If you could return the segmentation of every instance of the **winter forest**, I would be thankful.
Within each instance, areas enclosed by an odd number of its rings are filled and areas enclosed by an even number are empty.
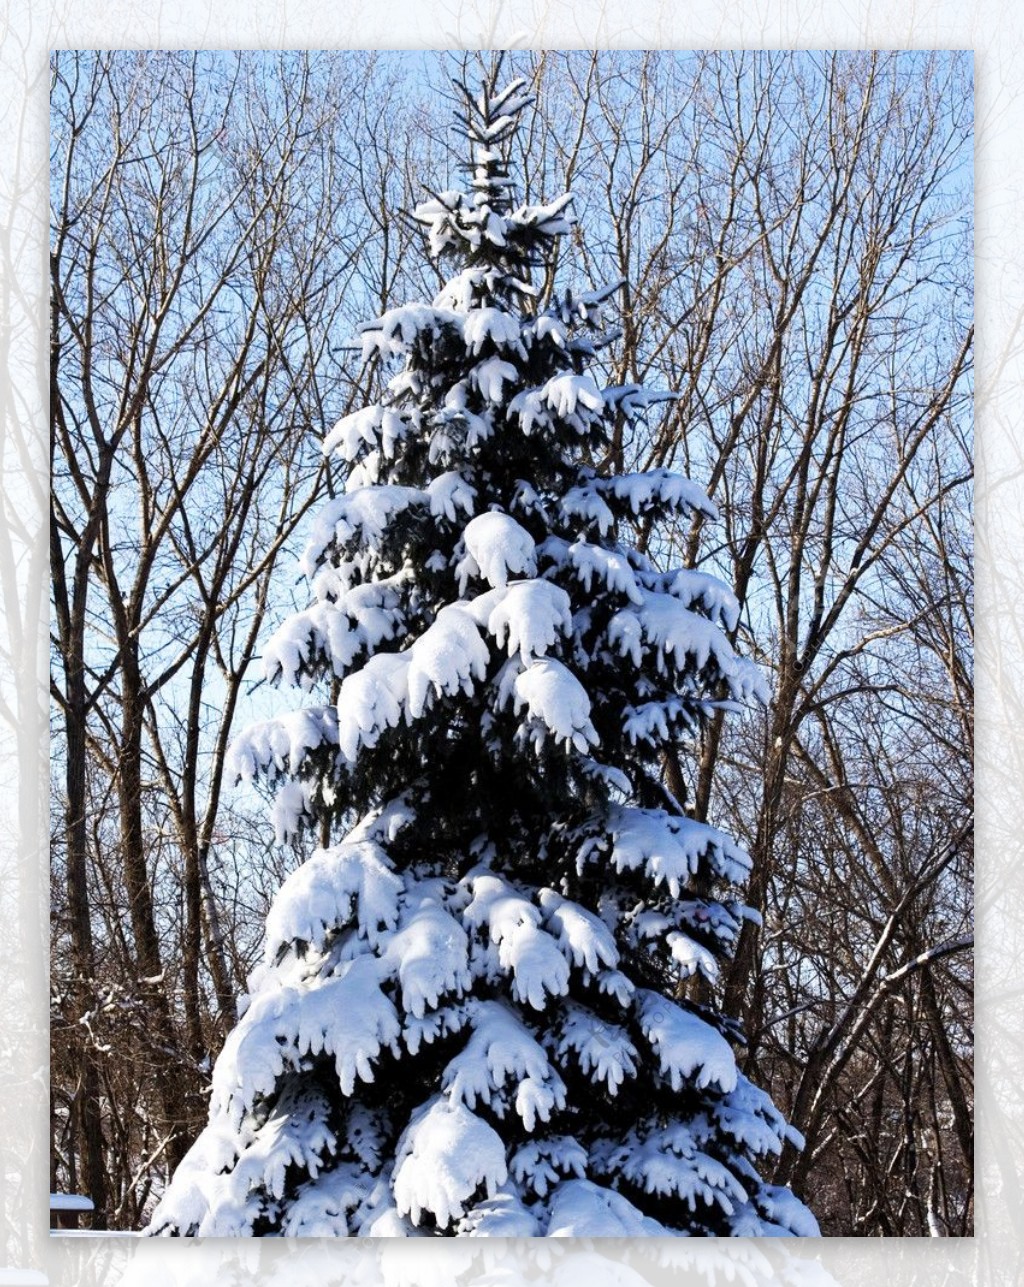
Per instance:
[[[973,1085],[972,74],[970,56],[952,53],[541,51],[482,52],[57,52],[51,58],[50,276],[51,542],[51,1193],[90,1199],[80,1227],[170,1236],[969,1236],[974,1232]]]

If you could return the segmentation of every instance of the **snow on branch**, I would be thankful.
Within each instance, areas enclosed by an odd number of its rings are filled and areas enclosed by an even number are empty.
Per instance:
[[[673,898],[678,898],[686,882],[696,874],[705,861],[719,877],[740,884],[751,870],[750,856],[723,832],[690,818],[673,815],[664,810],[614,805],[585,828],[585,837],[577,852],[577,870],[582,872],[587,865],[603,858],[618,872],[641,871],[656,887],[664,884]]]
[[[366,955],[341,963],[333,976],[300,986],[286,985],[259,992],[252,998],[245,1014],[229,1036],[214,1068],[212,1108],[238,1124],[259,1097],[271,1095],[285,1069],[299,1070],[305,1057],[322,1053],[334,1056],[335,1069],[343,1095],[351,1096],[357,1079],[373,1081],[373,1064],[384,1046],[394,1046],[401,1030],[394,1004],[380,989],[384,969],[377,958]]]
[[[528,532],[513,517],[499,511],[489,511],[472,519],[463,531],[462,539],[466,553],[456,566],[456,574],[459,580],[460,594],[465,595],[467,583],[471,578],[482,577],[493,587],[501,587],[507,584],[509,573],[516,573],[531,577],[536,575],[535,544]]]
[[[397,516],[410,509],[429,508],[430,498],[425,491],[413,487],[377,484],[359,487],[328,502],[319,513],[301,563],[304,574],[312,580],[332,549],[344,549],[357,543],[369,549],[379,548]]]
[[[263,673],[270,682],[297,684],[308,689],[320,674],[332,674],[340,678],[350,671],[357,660],[396,636],[405,626],[405,616],[402,603],[402,586],[409,579],[404,571],[392,578],[355,586],[342,593],[336,601],[321,602],[287,619],[271,636],[263,650]]]
[[[347,842],[333,848],[317,850],[285,880],[274,900],[267,921],[263,959],[269,963],[278,960],[283,950],[299,942],[320,951],[326,947],[328,936],[352,925],[371,945],[380,942],[383,933],[394,929],[398,920],[398,898],[404,886],[382,847],[369,841]]]
[[[717,509],[702,490],[688,478],[668,470],[660,469],[645,473],[617,475],[610,478],[595,477],[566,493],[562,500],[562,509],[566,519],[580,518],[596,525],[602,536],[611,529],[615,517],[635,518],[652,514],[662,516],[672,513],[697,512],[711,519],[717,519]]]
[[[543,728],[547,730],[557,739],[584,753],[599,740],[590,718],[591,705],[589,696],[580,682],[562,663],[551,657],[530,663],[516,678],[513,685],[514,708],[517,712],[525,705],[529,717],[539,726],[532,739],[538,747],[544,740]]]
[[[547,1122],[554,1111],[565,1106],[566,1088],[541,1045],[510,1007],[498,1001],[474,1001],[469,1006],[472,1033],[466,1045],[448,1064],[443,1074],[442,1085],[452,1103],[460,1103],[473,1110],[479,1102],[498,1116],[503,1118],[512,1106],[528,1132],[534,1132],[538,1121]]]
[[[546,580],[531,579],[510,584],[487,617],[487,626],[499,648],[507,648],[509,656],[518,653],[525,667],[554,647],[558,640],[569,635],[573,625],[571,602],[567,593],[560,587]]]
[[[637,991],[637,1011],[640,1028],[659,1060],[662,1074],[668,1077],[674,1089],[679,1089],[685,1081],[693,1081],[701,1089],[715,1084],[720,1090],[727,1093],[735,1089],[738,1075],[733,1052],[725,1038],[701,1018],[655,992],[642,989]]]
[[[352,462],[367,451],[377,449],[386,460],[393,459],[400,445],[410,434],[418,434],[421,424],[419,408],[397,408],[376,403],[347,415],[338,421],[324,439],[322,449],[324,455],[338,454],[343,461]]]
[[[666,660],[680,674],[712,666],[727,683],[733,699],[744,704],[753,699],[767,704],[770,694],[766,679],[757,665],[737,655],[722,629],[707,618],[691,611],[674,595],[641,590],[641,604],[621,609],[612,616],[607,625],[607,640],[619,657],[629,657],[633,665],[640,668],[652,650],[659,673],[665,674]]]
[[[419,1225],[425,1213],[429,1213],[442,1230],[464,1213],[469,1200],[482,1185],[490,1197],[508,1176],[503,1142],[494,1129],[463,1105],[438,1096],[428,1101],[413,1118],[398,1144],[393,1183],[395,1203],[399,1213],[408,1216],[414,1226]]]
[[[644,1192],[677,1198],[693,1213],[700,1206],[719,1206],[726,1215],[732,1215],[738,1206],[746,1203],[748,1195],[737,1177],[720,1161],[700,1149],[689,1124],[677,1121],[663,1127],[648,1125],[630,1132],[621,1145],[608,1151],[602,1158],[602,1167],[610,1174],[624,1176]]]
[[[472,694],[476,682],[485,679],[490,653],[471,614],[462,604],[454,603],[441,608],[432,624],[402,653],[377,653],[359,670],[348,676],[342,683],[338,698],[338,745],[347,762],[355,763],[360,747],[374,747],[386,729],[397,727],[404,717],[408,724],[422,716],[435,696],[453,696],[460,692]]]
[[[472,985],[468,957],[468,939],[462,926],[443,905],[441,897],[432,897],[424,888],[407,901],[397,931],[389,938],[383,958],[399,981],[403,1011],[421,1019],[427,1011],[436,1009],[441,996],[453,993],[459,997]]]
[[[262,774],[272,781],[285,776],[301,774],[306,766],[307,756],[323,748],[336,748],[338,744],[338,723],[336,710],[330,706],[295,710],[274,719],[249,725],[232,743],[227,758],[227,772],[237,780],[251,781]]]
[[[603,1083],[609,1095],[615,1096],[625,1081],[637,1077],[639,1055],[625,1028],[621,1025],[597,1020],[591,1010],[569,1001],[563,1007],[561,1020],[552,1039],[554,1049],[562,1059],[570,1053],[582,1072],[596,1082]]]

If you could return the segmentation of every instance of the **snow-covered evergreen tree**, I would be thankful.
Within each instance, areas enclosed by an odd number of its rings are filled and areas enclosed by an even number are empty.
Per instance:
[[[214,1067],[210,1120],[157,1207],[150,1232],[186,1235],[814,1235],[815,1220],[791,1192],[762,1182],[763,1161],[793,1134],[768,1097],[737,1071],[734,1022],[686,997],[688,976],[713,982],[747,912],[739,900],[750,858],[723,832],[693,819],[662,784],[662,748],[687,748],[713,709],[763,696],[759,673],[729,646],[739,607],[726,586],[694,570],[660,570],[628,544],[635,520],[715,510],[695,483],[666,470],[612,476],[596,468],[619,420],[638,416],[652,399],[640,386],[601,388],[587,369],[610,336],[601,318],[617,290],[540,295],[536,277],[571,224],[569,194],[546,205],[517,205],[507,167],[511,136],[529,100],[520,80],[499,91],[493,81],[466,98],[469,191],[445,191],[415,209],[434,256],[458,270],[433,302],[394,308],[365,327],[365,354],[394,365],[382,400],[341,420],[324,447],[349,464],[346,490],[320,512],[304,562],[316,602],[280,628],[264,652],[268,677],[336,697],[250,729],[234,748],[238,776],[275,782],[278,840],[330,819],[337,842],[319,849],[284,882],[268,915],[264,959],[252,976],[245,1011]]]

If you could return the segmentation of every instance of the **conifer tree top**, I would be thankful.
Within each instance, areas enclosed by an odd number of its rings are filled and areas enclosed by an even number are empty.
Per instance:
[[[545,263],[545,250],[553,238],[569,230],[567,211],[572,199],[569,192],[547,205],[513,207],[515,184],[509,173],[508,152],[522,112],[533,103],[532,96],[523,93],[525,82],[518,78],[499,92],[485,82],[476,96],[458,84],[465,106],[458,116],[461,136],[470,144],[471,160],[462,167],[468,178],[470,191],[458,190],[446,192],[416,208],[413,217],[430,228],[430,252],[436,259],[451,254],[471,268],[483,265],[501,270],[506,288],[520,287],[529,294],[529,269]]]

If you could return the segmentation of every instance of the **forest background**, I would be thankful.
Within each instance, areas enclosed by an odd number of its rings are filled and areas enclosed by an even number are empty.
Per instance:
[[[721,525],[636,533],[649,552],[722,574],[746,600],[739,643],[768,669],[775,694],[770,709],[709,733],[685,783],[694,811],[736,833],[755,857],[748,899],[764,912],[764,931],[746,936],[724,984],[725,1002],[748,1026],[747,1066],[809,1141],[788,1182],[811,1198],[826,1234],[967,1235],[973,1223],[971,936],[972,836],[972,93],[969,55],[520,53],[514,66],[536,82],[539,113],[520,162],[531,198],[572,188],[581,235],[560,276],[588,285],[627,278],[625,335],[608,357],[607,378],[678,390],[669,413],[619,448],[626,469],[668,464],[706,486],[724,511]],[[451,178],[448,81],[463,55],[58,53],[52,62],[51,401],[53,440],[52,1189],[93,1194],[99,1227],[136,1228],[204,1117],[207,1076],[258,952],[267,900],[300,856],[275,846],[262,801],[232,790],[222,771],[230,734],[273,706],[258,666],[261,641],[304,592],[294,567],[309,506],[340,481],[321,459],[318,440],[337,418],[373,396],[378,372],[358,366],[357,324],[394,304],[432,296],[438,287],[401,212]]]

